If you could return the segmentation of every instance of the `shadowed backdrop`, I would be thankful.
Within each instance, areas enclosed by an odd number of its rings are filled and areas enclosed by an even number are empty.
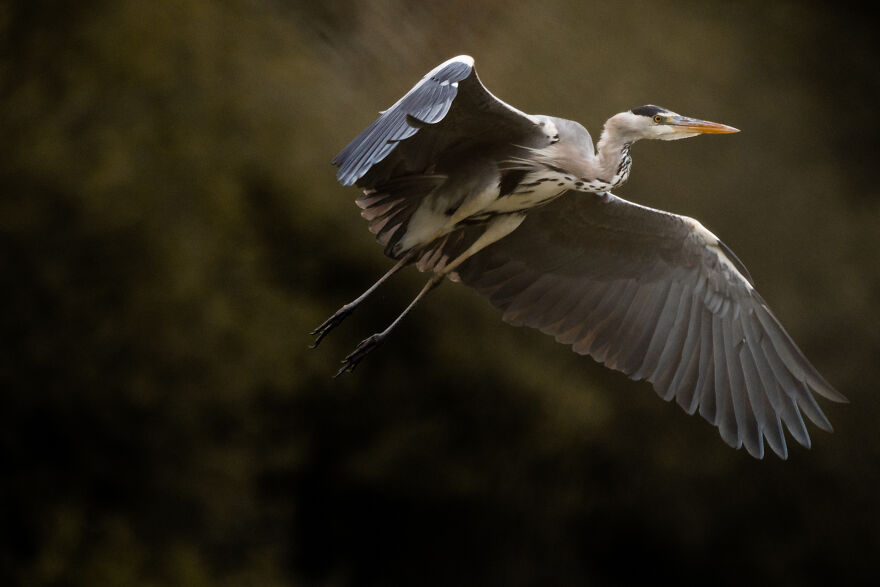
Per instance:
[[[534,585],[671,583],[850,584],[872,572],[880,541],[880,445],[878,438],[880,362],[880,201],[875,181],[880,94],[876,37],[861,14],[811,3],[575,2],[300,2],[245,0],[138,3],[13,1],[0,6],[0,326],[6,351],[0,353],[1,583],[5,585]],[[695,217],[725,241],[747,265],[768,303],[813,363],[852,404],[821,403],[836,429],[830,436],[811,426],[812,450],[792,444],[789,461],[754,459],[725,445],[712,426],[659,399],[649,385],[612,372],[535,331],[509,327],[477,293],[454,283],[436,289],[354,373],[332,380],[340,360],[366,335],[385,327],[426,279],[414,269],[400,273],[312,352],[308,332],[390,267],[353,203],[359,191],[337,185],[331,157],[433,66],[461,52],[474,56],[481,79],[494,94],[527,112],[578,119],[596,138],[609,115],[647,103],[738,127],[738,135],[635,145],[633,174],[618,196]]]

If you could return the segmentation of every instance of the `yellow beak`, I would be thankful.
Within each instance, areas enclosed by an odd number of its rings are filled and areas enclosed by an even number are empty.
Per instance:
[[[676,133],[722,134],[734,133],[739,132],[739,129],[726,125],[718,123],[681,116],[675,116],[668,120],[667,124],[673,127]]]

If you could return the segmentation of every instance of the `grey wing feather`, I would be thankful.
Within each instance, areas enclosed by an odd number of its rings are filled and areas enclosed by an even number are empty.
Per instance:
[[[754,289],[745,268],[714,235],[692,219],[633,204],[612,195],[568,194],[532,212],[515,232],[473,256],[457,272],[461,281],[487,296],[509,322],[536,328],[634,379],[647,379],[664,400],[675,399],[689,414],[697,411],[717,428],[726,443],[762,459],[765,437],[773,451],[784,459],[788,452],[781,424],[805,447],[811,443],[801,413],[824,431],[832,429],[813,394],[838,402],[846,401],[807,360]]]
[[[344,185],[356,184],[362,187],[371,188],[392,176],[397,165],[404,164],[408,172],[422,173],[444,155],[444,150],[454,145],[458,148],[474,139],[522,144],[530,142],[530,135],[544,138],[533,118],[496,98],[480,82],[473,67],[473,59],[468,56],[460,56],[449,60],[432,70],[406,94],[348,144],[331,162],[338,167],[337,179]]]

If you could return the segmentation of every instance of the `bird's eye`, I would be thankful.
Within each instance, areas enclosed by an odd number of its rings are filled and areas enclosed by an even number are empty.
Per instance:
[[[664,119],[665,119],[663,115],[658,114],[653,117],[653,122],[657,124],[663,123]]]

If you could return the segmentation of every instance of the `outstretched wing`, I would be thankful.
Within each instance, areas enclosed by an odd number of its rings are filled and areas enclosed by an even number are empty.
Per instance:
[[[810,441],[801,412],[824,431],[832,427],[813,397],[814,392],[833,401],[847,401],[810,364],[758,294],[738,259],[710,232],[692,219],[637,205],[609,194],[591,195],[571,193],[531,213],[515,232],[476,254],[460,268],[459,278],[489,298],[509,323],[536,328],[634,379],[647,379],[665,401],[674,398],[690,415],[697,411],[718,429],[724,441],[737,449],[744,444],[750,455],[763,458],[763,437],[781,458],[788,457],[782,421],[799,444],[809,447]]]
[[[512,144],[527,146],[540,139],[547,140],[537,120],[496,98],[481,83],[474,69],[472,57],[464,55],[449,60],[432,70],[407,93],[345,147],[332,161],[339,169],[336,177],[343,184],[371,188],[390,177],[401,164],[409,173],[422,173],[431,165],[436,165],[451,147],[460,152],[475,144],[499,143],[507,147]]]

